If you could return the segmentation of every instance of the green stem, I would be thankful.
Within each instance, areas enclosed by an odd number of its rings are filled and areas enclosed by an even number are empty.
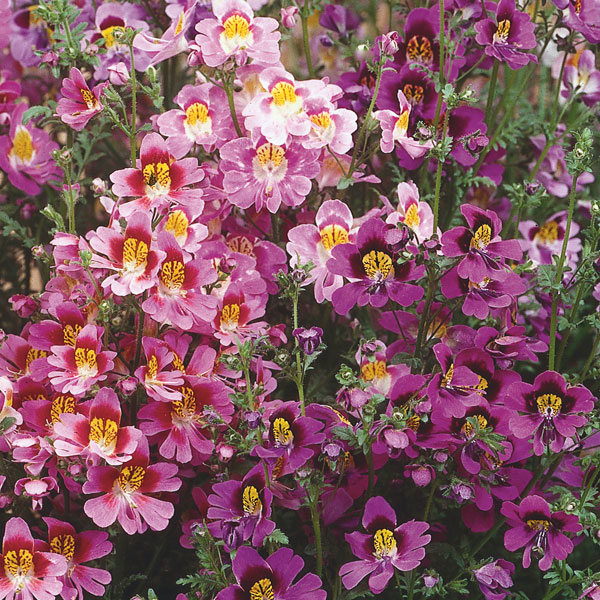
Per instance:
[[[441,182],[442,168],[445,161],[438,158],[438,162],[436,174],[435,192],[434,199],[434,217],[433,230],[434,234],[437,232],[439,216],[439,204],[441,188]],[[444,116],[444,121],[441,140],[440,139],[440,144],[443,149],[447,135],[450,111],[447,109]]]
[[[499,61],[495,60],[494,63],[491,76],[485,115],[485,122],[489,127],[492,108],[495,95],[496,86],[499,68]]]
[[[310,41],[308,32],[309,4],[309,0],[305,0],[303,7],[300,12],[303,36],[303,42],[309,77],[313,80],[315,77],[315,73],[312,61],[310,46]]]
[[[585,380],[585,376],[586,376],[593,363],[595,358],[596,352],[600,343],[600,333],[598,333],[595,338],[593,346],[589,356],[583,368],[579,377],[579,382],[581,383]]]
[[[302,362],[300,354],[301,352],[299,345],[298,338],[295,338],[296,356],[296,368],[297,372],[296,377],[296,382],[301,408],[301,414],[305,416],[305,405],[303,383],[304,376]],[[294,330],[298,329],[298,307],[299,291],[297,287],[294,295],[293,302],[293,322]]]
[[[232,82],[228,78],[224,77],[222,80],[224,90],[225,90],[227,98],[230,111],[233,121],[236,132],[239,137],[244,137],[239,123],[235,107],[234,100],[234,92]]]
[[[429,515],[433,500],[438,484],[438,478],[436,477],[432,483],[430,491],[428,497],[423,517],[423,521],[427,521]]]
[[[313,502],[311,500],[310,509],[314,535],[315,539],[316,557],[316,568],[317,574],[321,579],[322,575],[322,565],[323,563],[321,534],[320,519],[316,505],[319,498]]]
[[[576,189],[576,185],[579,173],[576,173],[573,177],[570,198],[567,221],[560,257],[557,266],[555,281],[555,286],[552,290],[552,307],[550,329],[550,342],[548,364],[549,370],[554,370],[556,345],[556,334],[557,318],[559,295],[557,287],[562,281],[563,272],[566,256],[567,247],[569,239],[575,203]]]
[[[72,169],[72,157],[71,159],[65,168],[65,176],[68,189],[68,198],[67,205],[69,234],[75,234],[75,199],[73,193],[71,167]],[[67,132],[67,147],[70,154],[72,150],[74,142],[74,132],[69,128]]]
[[[132,89],[132,96],[131,100],[132,104],[131,109],[131,120],[129,133],[132,168],[136,167],[137,150],[136,137],[137,101],[136,95],[137,93],[137,82],[135,68],[133,46],[133,38],[129,45],[130,55],[131,71],[130,73]]]
[[[63,21],[63,25],[66,39],[69,50],[70,52],[73,48],[73,42],[71,34],[69,21],[65,18]]]
[[[428,278],[428,283],[424,307],[421,316],[415,346],[415,357],[419,357],[421,353],[421,348],[424,334],[426,330],[427,317],[435,292],[435,275],[430,270]]]

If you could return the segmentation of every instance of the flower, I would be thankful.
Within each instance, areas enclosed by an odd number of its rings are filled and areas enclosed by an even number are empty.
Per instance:
[[[69,78],[64,78],[62,84],[61,93],[63,97],[59,100],[56,109],[57,114],[63,122],[69,125],[76,131],[81,131],[87,124],[92,117],[102,111],[104,107],[99,100],[103,90],[108,84],[106,81],[96,85],[91,91],[80,70],[74,67],[71,68]]]
[[[279,24],[275,19],[268,17],[255,17],[252,9],[248,3],[243,0],[224,0],[212,6],[216,19],[207,18],[200,21],[196,26],[197,35],[196,42],[200,48],[204,62],[211,67],[217,67],[223,64],[228,58],[233,57],[238,65],[244,65],[249,57],[262,64],[274,64],[278,62],[280,57],[279,48],[280,33],[276,31]]]
[[[160,531],[165,529],[174,513],[174,508],[171,503],[149,495],[158,492],[175,492],[181,487],[181,480],[175,476],[179,470],[176,465],[168,463],[149,464],[149,450],[146,438],[142,437],[131,459],[118,469],[111,466],[103,466],[91,467],[88,471],[88,478],[83,487],[83,494],[102,494],[86,501],[84,505],[84,511],[98,527],[107,528],[117,519],[128,535],[144,532],[148,526],[155,531]]]
[[[12,517],[6,524],[2,546],[2,557],[3,567],[0,571],[0,597],[5,598],[32,598],[50,600],[58,595],[62,589],[62,584],[59,578],[65,574],[67,569],[67,562],[64,556],[56,553],[36,550],[37,546],[32,536],[28,525],[22,518]]]
[[[535,378],[533,385],[522,382],[513,383],[507,391],[504,405],[525,414],[516,415],[511,418],[510,429],[518,439],[528,439],[534,434],[533,445],[534,453],[540,457],[548,445],[553,452],[561,452],[567,438],[575,437],[577,428],[582,427],[588,421],[587,417],[576,413],[593,411],[595,399],[587,388],[580,386],[568,386],[564,378],[554,371],[546,371]]]
[[[233,571],[238,584],[231,585],[217,594],[214,600],[256,600],[260,599],[277,600],[292,600],[303,598],[314,600],[326,600],[327,594],[322,588],[322,583],[319,577],[309,572],[296,583],[292,583],[304,565],[304,561],[289,548],[281,548],[264,560],[254,548],[243,546],[237,552],[232,562]]]
[[[397,527],[396,513],[382,496],[370,497],[366,504],[362,520],[362,524],[367,533],[354,532],[345,535],[346,541],[350,544],[353,554],[361,560],[343,564],[340,569],[339,574],[346,589],[352,589],[369,574],[369,588],[375,594],[381,593],[394,573],[394,569],[409,571],[417,567],[425,556],[424,546],[431,540],[431,535],[423,535],[429,528],[429,523],[412,520]]]
[[[485,47],[485,54],[505,63],[512,69],[520,69],[532,61],[537,63],[537,56],[523,51],[535,48],[537,41],[535,35],[535,25],[528,14],[517,11],[515,5],[515,0],[500,0],[496,8],[495,18],[481,19],[475,23],[475,29],[477,33],[475,40]]]
[[[531,563],[531,556],[532,550],[539,555],[539,569],[546,572],[550,567],[554,559],[565,560],[573,550],[573,543],[565,533],[575,533],[581,531],[582,527],[576,515],[569,515],[562,511],[552,512],[546,500],[537,495],[532,495],[523,499],[519,506],[511,502],[503,502],[501,512],[507,519],[508,530],[504,533],[504,544],[506,549],[512,552],[525,547],[522,563],[524,568],[528,568]]]
[[[411,229],[414,233],[419,243],[421,243],[433,236],[433,213],[430,205],[426,202],[419,201],[419,191],[414,182],[400,182],[397,187],[398,205],[386,218],[386,223],[396,226],[400,223],[402,223]]]
[[[103,596],[105,591],[104,585],[110,583],[112,578],[110,573],[103,569],[82,565],[81,563],[97,559],[106,556],[112,551],[113,545],[108,540],[108,532],[86,531],[78,533],[71,524],[54,518],[44,517],[43,519],[48,527],[48,539],[51,550],[57,554],[64,556],[67,562],[67,573],[60,578],[63,583],[62,597],[74,600],[84,600],[84,590],[95,596]]]
[[[484,594],[485,600],[504,600],[510,592],[507,591],[513,584],[511,576],[514,572],[515,568],[513,564],[503,559],[498,559],[472,571],[475,578],[480,587],[481,592]]]
[[[308,329],[302,328],[294,329],[292,332],[298,343],[302,352],[308,356],[312,355],[316,351],[322,340],[323,330],[319,327],[312,327]]]

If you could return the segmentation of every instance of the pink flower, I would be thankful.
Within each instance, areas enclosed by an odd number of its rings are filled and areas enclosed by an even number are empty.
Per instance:
[[[101,458],[111,465],[119,465],[129,460],[142,434],[139,430],[132,426],[120,427],[122,414],[119,400],[115,392],[108,388],[102,388],[91,402],[88,417],[81,414],[63,414],[54,426],[54,430],[58,437],[54,444],[57,455],[62,457],[77,456],[85,457],[95,455]]]
[[[427,202],[421,202],[419,199],[419,191],[415,184],[411,181],[398,184],[397,193],[399,202],[396,210],[390,213],[385,222],[396,226],[401,222],[414,232],[419,244],[433,236],[433,214],[431,208]]]
[[[112,173],[110,177],[113,184],[112,192],[119,197],[132,197],[136,199],[119,206],[120,216],[127,218],[137,211],[147,212],[153,208],[165,213],[171,203],[197,206],[202,204],[202,190],[188,187],[201,181],[205,177],[195,158],[186,158],[179,160],[174,160],[169,151],[165,141],[158,133],[149,133],[142,140],[140,152],[140,168],[127,168]]]
[[[85,501],[84,511],[98,527],[107,528],[117,520],[127,534],[143,533],[148,527],[157,532],[165,529],[174,513],[174,506],[169,502],[152,497],[150,494],[158,492],[175,492],[181,487],[181,480],[175,476],[179,470],[175,464],[161,463],[149,465],[149,450],[146,438],[142,437],[139,444],[130,461],[119,469],[108,466],[91,467],[88,471],[88,480],[83,486],[83,493],[87,494],[100,493],[101,495]]]
[[[114,364],[112,359],[116,356],[116,352],[108,351],[102,351],[102,338],[103,328],[90,324],[84,327],[76,338],[74,347],[69,345],[61,346],[52,346],[53,355],[49,356],[47,362],[58,370],[50,371],[49,376],[52,384],[59,392],[70,392],[76,395],[82,394],[88,390],[97,382],[106,380],[107,372],[113,368]]]
[[[36,511],[42,509],[43,505],[43,498],[49,496],[51,492],[58,490],[58,485],[56,481],[53,477],[44,477],[37,479],[27,477],[16,481],[14,491],[15,495],[20,496],[22,495],[31,499],[32,503],[32,510]]]
[[[203,292],[202,286],[214,283],[217,279],[217,274],[208,261],[197,260],[185,261],[180,247],[172,234],[167,232],[161,232],[158,238],[158,243],[165,256],[158,273],[158,285],[153,288],[149,296],[142,304],[142,309],[156,321],[161,324],[172,324],[184,330],[190,330],[194,325],[209,322],[216,316],[216,299]]]
[[[344,108],[336,108],[331,102],[319,97],[314,98],[310,97],[304,104],[304,110],[311,124],[311,128],[308,134],[301,141],[304,148],[321,148],[328,146],[335,153],[344,154],[353,147],[352,133],[357,129],[357,114]]]
[[[249,138],[239,138],[226,143],[221,149],[221,160],[218,166],[224,174],[224,188],[230,201],[237,206],[245,209],[254,205],[257,212],[265,207],[272,213],[276,213],[282,203],[288,206],[298,206],[304,201],[311,188],[311,178],[319,173],[318,151],[304,149],[299,143],[293,142],[286,146],[279,146],[260,138],[255,144]]]
[[[145,366],[141,366],[135,371],[135,375],[144,386],[148,395],[153,399],[166,402],[181,400],[181,392],[176,389],[183,384],[183,379],[179,370],[167,370],[166,367],[171,366],[174,360],[174,355],[165,342],[144,336],[142,344],[147,363]]]
[[[6,524],[2,547],[2,559],[4,568],[0,570],[0,598],[36,598],[36,600],[50,600],[55,597],[61,592],[62,584],[58,578],[65,574],[68,565],[64,556],[51,552],[41,552],[36,550],[34,541],[27,523],[19,517],[12,517]]]
[[[200,222],[202,215],[202,211],[195,208],[181,206],[170,211],[158,225],[156,231],[158,232],[165,231],[171,233],[175,238],[180,247],[187,253],[196,253],[202,244],[199,244],[209,236],[209,231],[206,225]]]
[[[80,564],[106,556],[112,551],[113,545],[108,540],[108,532],[86,531],[78,533],[71,524],[49,517],[43,517],[48,527],[48,539],[50,547],[54,553],[64,556],[67,562],[67,573],[61,577],[63,588],[61,594],[65,599],[84,600],[83,590],[95,596],[103,596],[105,591],[104,585],[111,583],[111,575],[108,571],[101,569]]]
[[[248,57],[263,64],[273,64],[278,62],[280,57],[279,48],[280,33],[276,31],[278,24],[276,20],[268,17],[255,17],[252,9],[248,3],[243,0],[224,0],[212,6],[216,19],[204,19],[196,25],[197,35],[195,39],[201,50],[203,60],[209,67],[217,67],[223,64],[228,58],[233,57],[238,65],[246,64]]]
[[[401,90],[398,90],[398,98],[400,114],[396,114],[393,110],[381,110],[373,113],[373,117],[379,121],[382,129],[382,135],[380,143],[381,151],[385,153],[392,153],[396,142],[408,153],[411,158],[416,159],[424,155],[434,144],[430,141],[426,141],[422,143],[407,134],[409,123],[411,109],[411,105],[406,98]]]
[[[65,123],[71,126],[75,131],[81,131],[92,117],[102,111],[104,108],[99,99],[103,90],[109,83],[105,82],[100,83],[91,90],[85,80],[80,70],[74,67],[71,69],[69,78],[64,78],[62,84],[61,93],[63,97],[59,100],[56,109],[56,113],[61,119]]]

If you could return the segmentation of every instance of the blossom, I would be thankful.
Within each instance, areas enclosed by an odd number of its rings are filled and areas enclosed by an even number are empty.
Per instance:
[[[293,600],[299,598],[309,598],[313,600],[326,600],[327,594],[322,588],[322,583],[319,577],[311,573],[306,574],[296,584],[292,583],[304,565],[304,561],[289,548],[281,548],[264,560],[254,548],[243,546],[237,552],[232,562],[233,572],[236,578],[237,584],[231,585],[218,593],[214,600],[252,600],[260,598],[267,598],[271,600]]]
[[[433,213],[430,205],[426,202],[419,201],[419,191],[414,182],[400,182],[397,187],[398,204],[396,209],[391,211],[386,219],[386,223],[396,226],[400,223],[402,223],[411,229],[414,233],[419,243],[421,243],[433,236]]]
[[[196,26],[197,35],[196,42],[200,48],[204,62],[211,67],[217,67],[223,64],[228,58],[233,57],[238,65],[244,65],[249,57],[262,64],[273,64],[279,61],[279,45],[280,33],[276,31],[278,23],[275,19],[268,17],[255,17],[252,9],[248,3],[243,0],[224,0],[212,6],[216,19],[207,18],[200,21]]]
[[[70,71],[69,78],[64,78],[62,84],[61,92],[63,97],[59,100],[56,108],[57,114],[63,122],[69,125],[76,131],[81,131],[92,117],[102,111],[104,108],[100,101],[100,97],[104,88],[109,84],[106,81],[96,85],[91,91],[88,85],[79,69],[73,67]]]
[[[323,331],[320,327],[312,327],[308,329],[301,328],[294,329],[292,332],[298,343],[302,352],[308,356],[314,354],[320,344],[322,339]]]
[[[515,0],[500,0],[496,8],[495,18],[482,19],[475,23],[475,29],[477,33],[476,40],[478,44],[485,45],[485,54],[502,62],[506,62],[511,69],[520,69],[532,61],[537,63],[537,55],[523,52],[536,47],[535,26],[528,14],[517,11],[515,5]]]
[[[65,598],[83,600],[85,591],[95,596],[103,596],[105,591],[104,585],[111,582],[111,574],[105,570],[80,564],[109,555],[112,550],[113,546],[108,540],[108,532],[86,531],[78,533],[71,524],[54,518],[44,517],[44,520],[48,527],[48,540],[51,550],[57,554],[64,556],[67,561],[67,573],[60,578],[63,583],[63,588],[61,595]]]
[[[39,551],[26,522],[21,517],[13,517],[6,523],[2,546],[2,554],[3,568],[0,572],[0,597],[21,598],[33,598],[47,600],[54,598],[61,592],[62,584],[59,578],[67,571],[67,562],[64,556],[53,552]]]
[[[585,105],[591,107],[600,101],[600,72],[595,67],[595,60],[594,53],[590,50],[584,49],[578,57],[575,64],[567,64],[564,69],[562,97],[568,98],[572,94],[576,94],[581,95],[582,100]]]
[[[257,212],[266,207],[272,213],[277,212],[282,203],[288,206],[298,206],[303,202],[311,189],[311,179],[319,173],[318,150],[305,150],[298,142],[279,145],[260,139],[253,143],[249,138],[238,138],[228,142],[220,149],[221,157],[219,168],[224,174],[223,187],[230,201],[240,208],[246,209],[253,206]]]
[[[568,386],[563,377],[554,371],[546,371],[535,378],[533,385],[522,382],[513,383],[508,390],[505,399],[505,406],[515,409],[524,414],[512,416],[510,423],[511,432],[519,439],[528,439],[534,434],[533,444],[534,454],[543,455],[546,445],[554,452],[561,452],[567,438],[575,437],[577,428],[582,427],[588,421],[587,417],[576,413],[593,411],[595,399],[587,388],[580,386]]]
[[[327,268],[331,273],[347,277],[351,281],[333,292],[332,297],[334,308],[338,314],[345,314],[356,304],[363,307],[367,304],[377,307],[383,307],[389,299],[403,306],[408,306],[422,297],[423,291],[422,287],[405,282],[420,278],[424,268],[415,266],[414,261],[397,262],[397,252],[392,251],[386,240],[386,233],[393,228],[378,218],[371,218],[362,225],[357,234],[356,243],[338,244],[331,251],[332,258],[327,262]]]
[[[532,550],[539,555],[539,569],[546,572],[550,567],[554,559],[565,560],[573,550],[573,543],[565,533],[575,533],[581,531],[582,527],[576,515],[571,515],[561,511],[552,512],[546,500],[537,495],[532,495],[523,499],[518,506],[510,501],[502,504],[501,512],[507,519],[508,530],[504,533],[504,544],[507,550],[513,552],[525,546],[522,563],[524,568],[528,568],[531,563],[531,556]]]
[[[429,528],[428,523],[412,520],[398,526],[395,512],[383,497],[375,496],[367,501],[363,515],[362,524],[367,533],[354,532],[345,535],[346,541],[350,544],[352,552],[359,560],[344,564],[340,569],[339,574],[346,589],[352,589],[369,574],[369,588],[375,594],[380,594],[394,574],[394,569],[409,571],[417,567],[425,556],[424,546],[431,540],[431,535],[424,535]]]
[[[196,158],[184,158],[180,160],[173,160],[165,140],[158,133],[149,133],[141,141],[139,168],[127,168],[112,173],[110,178],[113,183],[112,192],[120,198],[131,197],[136,199],[119,206],[120,215],[127,218],[137,211],[147,212],[153,208],[165,213],[168,210],[170,203],[197,206],[202,203],[202,190],[189,187],[199,182],[204,178],[204,171],[199,167]]]
[[[484,595],[486,600],[504,600],[509,593],[508,589],[512,587],[513,583],[511,576],[514,572],[515,568],[513,564],[503,559],[498,559],[472,571],[475,579],[479,585],[481,591]]]
[[[175,357],[173,353],[165,342],[149,337],[142,337],[142,346],[146,359],[146,365],[142,365],[135,371],[135,375],[144,386],[148,395],[155,400],[166,402],[181,400],[181,393],[177,388],[183,384],[182,372],[178,369],[171,370],[166,367],[173,366]]]
[[[102,494],[85,502],[84,511],[94,522],[99,527],[105,528],[112,525],[117,519],[127,534],[143,533],[148,527],[157,532],[165,529],[174,513],[174,507],[170,502],[148,495],[157,492],[175,492],[181,487],[181,480],[175,476],[179,470],[176,465],[168,463],[149,464],[149,450],[146,438],[142,437],[131,459],[118,469],[111,466],[101,466],[91,467],[88,471],[88,478],[83,487],[83,494]]]

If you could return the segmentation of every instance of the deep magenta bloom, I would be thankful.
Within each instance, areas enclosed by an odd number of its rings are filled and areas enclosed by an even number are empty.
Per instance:
[[[78,533],[71,524],[46,516],[44,520],[48,526],[48,539],[51,550],[58,554],[62,554],[67,561],[67,573],[61,577],[63,584],[62,597],[71,599],[84,600],[84,590],[95,596],[103,596],[105,591],[104,585],[111,583],[111,574],[105,570],[80,564],[106,556],[112,551],[113,545],[108,540],[108,533],[99,531],[86,531]]]
[[[76,131],[81,131],[92,117],[102,111],[104,108],[100,101],[100,97],[104,88],[108,85],[108,82],[103,82],[95,86],[91,91],[80,70],[74,67],[71,68],[69,78],[63,79],[61,93],[63,97],[59,100],[56,108],[57,114],[63,122],[69,125]]]
[[[511,576],[514,572],[515,568],[513,564],[503,559],[499,559],[473,570],[473,574],[486,600],[504,600],[509,593],[509,589],[513,584]]]
[[[460,209],[469,227],[456,227],[444,233],[441,238],[443,255],[451,257],[464,257],[458,266],[457,273],[461,278],[468,279],[472,282],[478,284],[488,279],[502,280],[508,276],[505,265],[504,259],[521,260],[522,254],[518,240],[501,240],[500,235],[502,227],[501,221],[493,210],[483,210],[473,205],[463,204]]]
[[[142,437],[130,461],[119,468],[108,466],[91,467],[88,471],[88,479],[83,486],[83,494],[102,494],[85,502],[84,511],[94,522],[99,527],[105,528],[111,525],[117,520],[128,534],[142,533],[149,527],[156,532],[166,528],[175,510],[171,503],[149,495],[158,492],[175,492],[181,487],[181,480],[175,476],[178,471],[177,465],[166,463],[149,464],[149,450],[146,438]]]
[[[51,600],[61,592],[62,586],[60,578],[67,571],[67,562],[64,556],[51,552],[42,552],[38,551],[28,525],[22,518],[12,517],[6,524],[2,546],[2,559],[3,567],[0,571],[0,598],[22,599]]]
[[[219,539],[224,539],[227,548],[233,550],[243,543],[251,539],[253,547],[261,547],[265,537],[275,529],[275,522],[269,519],[271,515],[272,491],[265,486],[265,472],[263,463],[259,463],[248,472],[241,481],[231,480],[214,484],[212,488],[213,492],[208,498],[209,507],[207,514],[208,519],[215,522],[209,525],[212,534]]]
[[[535,25],[527,13],[522,13],[516,10],[515,0],[500,0],[497,6],[495,18],[482,19],[475,24],[475,29],[477,33],[476,41],[485,47],[485,54],[502,62],[506,62],[511,69],[518,69],[525,66],[529,61],[538,62],[535,54],[524,52],[524,50],[529,50],[536,47]]]
[[[296,583],[292,583],[304,566],[304,561],[289,548],[281,548],[264,560],[254,548],[244,546],[239,549],[233,561],[233,572],[238,583],[230,586],[218,593],[214,600],[254,600],[266,598],[270,600],[326,600],[327,594],[322,588],[322,583],[319,577],[309,572]]]
[[[533,385],[523,382],[513,383],[508,390],[505,399],[505,405],[522,413],[511,418],[510,425],[511,430],[518,439],[529,439],[534,433],[533,446],[536,455],[542,455],[547,445],[554,452],[562,451],[566,438],[575,437],[578,428],[583,426],[588,421],[587,417],[577,413],[587,413],[593,410],[595,399],[587,388],[580,386],[568,386],[564,378],[556,371],[546,371],[535,378]]]
[[[362,306],[369,304],[376,307],[383,307],[389,299],[403,306],[408,306],[417,301],[423,296],[423,287],[405,282],[420,278],[424,271],[423,267],[416,267],[413,261],[397,262],[398,255],[390,246],[386,240],[386,233],[395,228],[378,218],[371,218],[362,225],[358,231],[356,243],[339,244],[332,249],[332,257],[327,263],[327,268],[331,273],[347,277],[350,281],[332,294],[332,301],[337,314],[345,315],[355,304]]]
[[[543,572],[549,569],[554,559],[565,560],[573,550],[573,543],[564,532],[575,533],[581,531],[582,527],[576,515],[569,515],[562,511],[552,512],[546,500],[536,495],[531,495],[522,500],[519,506],[511,502],[504,502],[500,511],[507,519],[507,524],[509,528],[504,534],[504,542],[506,549],[513,552],[525,546],[522,563],[525,568],[530,567],[532,550],[540,555],[538,566]]]
[[[394,569],[409,571],[417,567],[425,556],[424,546],[431,540],[431,535],[424,535],[429,528],[429,523],[412,520],[397,527],[396,513],[383,497],[379,496],[368,499],[362,519],[362,524],[367,533],[354,532],[345,535],[346,541],[350,544],[353,554],[360,559],[343,565],[339,572],[346,589],[353,589],[369,574],[369,588],[375,594],[380,594],[394,575]]]

